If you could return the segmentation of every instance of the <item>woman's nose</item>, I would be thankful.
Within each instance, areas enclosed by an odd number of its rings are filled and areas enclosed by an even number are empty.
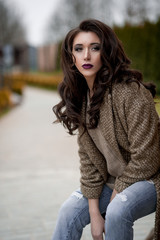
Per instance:
[[[90,55],[89,49],[86,49],[84,55],[84,60],[90,60],[91,56]]]

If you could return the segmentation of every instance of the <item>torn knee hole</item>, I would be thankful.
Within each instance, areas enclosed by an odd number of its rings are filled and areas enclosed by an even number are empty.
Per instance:
[[[122,203],[123,202],[127,201],[127,195],[123,193],[119,193],[118,195],[117,193],[117,197],[121,199]]]

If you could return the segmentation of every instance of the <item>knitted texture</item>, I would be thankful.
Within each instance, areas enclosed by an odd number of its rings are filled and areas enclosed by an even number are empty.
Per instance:
[[[159,118],[155,108],[153,99],[149,91],[142,85],[139,87],[137,83],[121,83],[113,85],[112,96],[107,90],[100,110],[100,117],[99,126],[105,139],[113,149],[116,156],[122,164],[127,163],[127,165],[122,175],[116,178],[115,189],[119,192],[123,191],[125,188],[138,181],[149,180],[153,180],[157,191],[157,204],[155,230],[155,240],[160,240],[160,144],[160,131],[158,131],[158,124]],[[78,136],[81,176],[81,189],[84,195],[88,198],[99,198],[104,184],[106,183],[107,177],[107,167],[106,162],[103,156],[99,151],[92,140],[87,131],[80,127]],[[86,113],[86,103],[83,103],[82,118],[85,119]]]

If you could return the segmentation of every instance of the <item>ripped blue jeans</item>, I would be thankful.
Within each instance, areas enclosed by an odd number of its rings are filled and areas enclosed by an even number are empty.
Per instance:
[[[121,193],[116,195],[116,196],[110,203],[110,198],[112,194],[112,190],[105,185],[101,194],[99,201],[99,207],[101,214],[105,214],[105,240],[133,240],[133,227],[134,221],[151,213],[155,212],[156,208],[156,204],[157,196],[154,184],[148,181],[141,181],[134,184],[127,188]],[[77,191],[73,192],[71,196],[65,201],[60,210],[52,240],[80,240],[82,235],[83,229],[90,221],[88,202],[87,198],[84,197],[79,189]]]

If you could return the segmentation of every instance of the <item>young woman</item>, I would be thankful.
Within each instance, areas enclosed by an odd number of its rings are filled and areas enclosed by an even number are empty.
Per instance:
[[[59,92],[62,100],[53,109],[58,119],[68,130],[71,135],[78,131],[78,138],[80,162],[81,180],[81,188],[74,192],[61,207],[53,237],[53,240],[80,240],[83,229],[87,224],[91,223],[91,232],[94,240],[103,240],[103,232],[106,240],[133,240],[133,227],[134,221],[140,218],[156,211],[155,234],[155,239],[160,240],[160,152],[158,128],[158,124],[159,118],[156,112],[152,95],[155,95],[155,87],[151,84],[145,85],[142,80],[142,76],[140,72],[130,69],[130,61],[127,57],[120,42],[112,29],[103,23],[97,20],[92,19],[83,21],[79,26],[68,33],[64,41],[62,48],[62,67],[64,74],[64,79],[59,87]]]

